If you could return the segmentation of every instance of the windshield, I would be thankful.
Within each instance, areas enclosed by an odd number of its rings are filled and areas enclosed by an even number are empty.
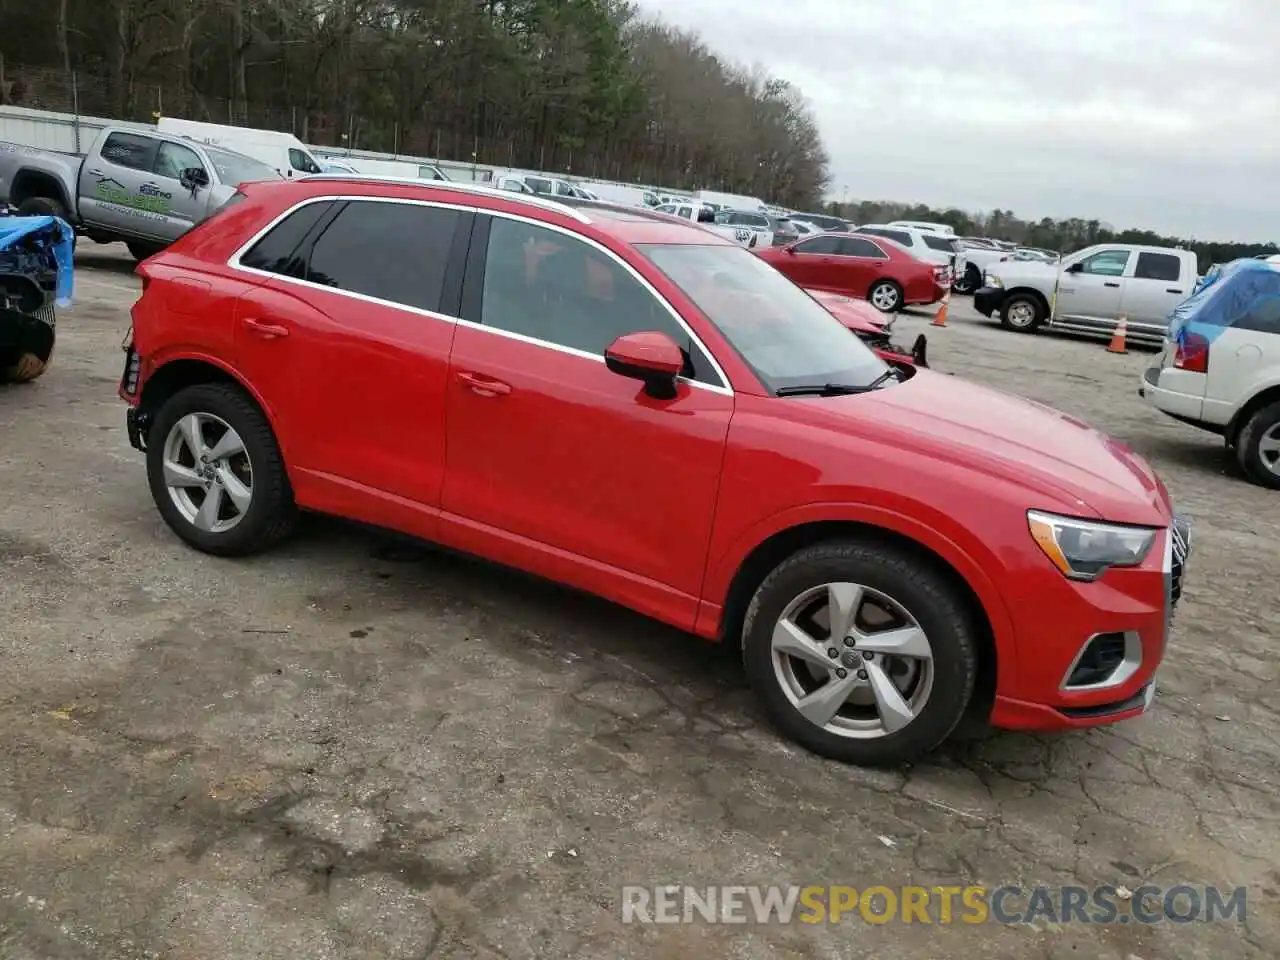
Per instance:
[[[225,185],[234,186],[247,182],[278,179],[283,179],[278,172],[266,164],[245,156],[206,146],[205,150],[218,175],[219,180]]]
[[[783,388],[825,383],[867,387],[891,369],[815,300],[755,254],[738,245],[641,244],[636,246],[696,304],[745,360],[768,389],[775,392]]]

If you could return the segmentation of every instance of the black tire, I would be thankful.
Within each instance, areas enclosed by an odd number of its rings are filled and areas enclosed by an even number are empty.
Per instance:
[[[947,578],[912,554],[883,544],[854,541],[834,541],[805,548],[781,563],[759,586],[745,616],[742,640],[745,672],[771,720],[785,735],[818,755],[843,762],[871,766],[900,765],[932,751],[952,733],[965,715],[975,687],[977,668],[977,631],[968,608]],[[774,672],[771,638],[775,625],[789,603],[804,592],[825,582],[853,581],[888,594],[908,610],[928,636],[933,655],[932,690],[920,713],[902,729],[871,739],[858,739],[833,733],[802,717],[783,690]]]
[[[973,264],[967,264],[963,276],[953,286],[953,292],[963,295],[973,294],[981,285],[981,271]]]
[[[868,301],[877,309],[886,314],[900,312],[904,307],[902,286],[891,280],[877,280],[870,288],[867,295]],[[886,288],[893,291],[893,307],[883,307],[876,303],[876,292]]]
[[[262,551],[276,544],[291,532],[298,514],[282,456],[269,423],[255,402],[236,386],[225,384],[202,384],[180,390],[164,402],[156,413],[148,433],[146,455],[148,480],[153,499],[166,523],[178,537],[202,552],[220,556],[242,556]],[[175,424],[189,413],[207,413],[219,417],[240,435],[252,464],[252,499],[240,522],[225,532],[200,531],[178,509],[171,498],[164,480],[163,461],[165,441]]]
[[[135,259],[140,262],[158,253],[164,249],[164,245],[137,241],[126,241],[126,245],[129,252]]]
[[[1258,485],[1273,489],[1280,489],[1280,474],[1268,469],[1263,460],[1260,448],[1261,441],[1267,432],[1280,425],[1280,401],[1263,407],[1253,413],[1239,432],[1235,447],[1235,451],[1239,465],[1249,480]]]
[[[69,222],[68,211],[61,201],[55,198],[35,196],[27,199],[18,205],[18,213],[22,216],[55,216]]]
[[[1047,315],[1045,304],[1035,295],[1026,293],[1015,293],[1006,298],[1001,309],[1001,322],[1004,327],[1016,332],[1029,333],[1035,332],[1043,323]],[[1029,305],[1031,309],[1029,322],[1022,322],[1019,318],[1022,312],[1021,308]]]

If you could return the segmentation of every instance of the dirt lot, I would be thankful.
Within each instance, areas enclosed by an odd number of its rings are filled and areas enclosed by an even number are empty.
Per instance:
[[[908,772],[867,772],[818,760],[777,739],[753,705],[733,656],[606,604],[466,559],[397,546],[334,521],[313,520],[281,550],[251,561],[223,562],[185,550],[163,527],[146,491],[141,458],[128,447],[116,388],[134,283],[130,262],[106,247],[82,255],[75,308],[62,314],[56,363],[40,382],[0,392],[1,721],[11,731],[0,744],[0,957],[219,960],[231,958],[780,958],[1231,958],[1280,956],[1280,835],[1276,572],[1280,567],[1280,497],[1239,480],[1216,439],[1162,418],[1135,395],[1147,354],[1110,355],[1098,342],[1005,333],[957,301],[949,327],[930,331],[934,365],[1047,402],[1103,426],[1151,458],[1193,521],[1196,545],[1157,701],[1147,717],[1112,730],[1045,738],[1005,735],[958,745]],[[1248,924],[952,925],[622,926],[623,884],[718,883],[1121,885],[1247,885]],[[899,321],[904,340],[928,323],[920,314]]]

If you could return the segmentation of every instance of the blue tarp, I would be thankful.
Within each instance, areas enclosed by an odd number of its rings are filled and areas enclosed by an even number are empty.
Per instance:
[[[72,228],[60,218],[49,216],[27,217],[0,217],[0,259],[6,259],[5,255],[20,239],[33,235],[42,249],[52,248],[57,268],[56,301],[58,306],[64,307],[70,305],[73,293],[74,249],[74,234]]]
[[[1192,332],[1204,337],[1211,343],[1226,329],[1258,310],[1270,311],[1280,304],[1280,268],[1256,259],[1241,259],[1211,269],[1193,295],[1178,305],[1170,314],[1169,337],[1181,344],[1184,333]]]

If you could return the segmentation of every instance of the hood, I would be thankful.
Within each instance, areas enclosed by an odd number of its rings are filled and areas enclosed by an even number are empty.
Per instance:
[[[1058,264],[1051,264],[1040,261],[1022,260],[994,261],[985,267],[986,272],[1002,279],[1013,278],[1047,278],[1051,279],[1057,276],[1059,269]]]
[[[838,294],[818,290],[806,289],[807,293],[815,299],[843,325],[854,332],[877,334],[885,332],[889,329],[891,322],[879,311],[866,302]]]
[[[869,422],[889,432],[884,439],[1020,483],[1059,502],[1042,504],[1043,508],[1124,523],[1163,526],[1170,522],[1170,506],[1166,489],[1146,462],[1125,444],[1079,420],[1044,405],[946,375],[919,369],[908,381],[870,394],[812,400],[812,409],[825,412],[828,427],[838,429],[845,420],[850,431],[866,434]]]

